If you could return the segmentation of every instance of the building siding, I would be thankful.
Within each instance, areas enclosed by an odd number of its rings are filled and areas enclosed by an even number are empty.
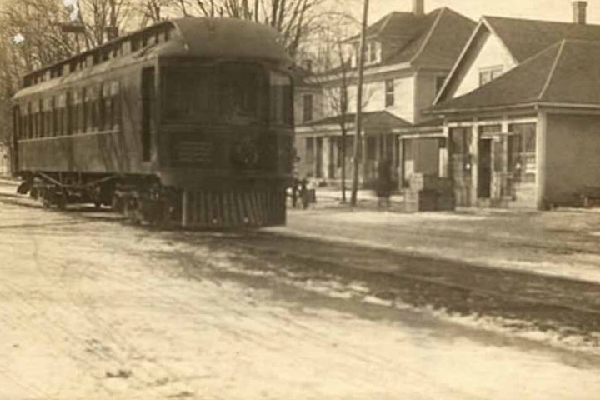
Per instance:
[[[447,99],[458,97],[470,92],[479,87],[479,70],[497,66],[502,66],[504,73],[516,67],[517,65],[514,59],[498,37],[485,29],[482,29],[472,46],[473,46],[463,60],[463,65],[453,79],[452,87],[445,97]]]
[[[577,195],[582,188],[587,185],[594,186],[600,186],[600,120],[600,116],[569,115],[549,114],[547,124],[545,173],[546,177],[544,196],[545,202],[553,204],[575,202],[579,200]]]

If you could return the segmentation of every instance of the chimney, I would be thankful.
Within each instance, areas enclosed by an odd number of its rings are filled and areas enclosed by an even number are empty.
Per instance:
[[[576,24],[585,25],[586,23],[586,14],[587,2],[585,1],[576,1],[574,2],[573,3],[573,22]]]
[[[424,0],[413,0],[413,11],[414,15],[419,16],[425,15],[424,14]]]

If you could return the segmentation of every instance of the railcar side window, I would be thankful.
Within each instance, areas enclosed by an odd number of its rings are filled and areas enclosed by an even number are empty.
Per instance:
[[[32,137],[34,138],[38,137],[39,127],[38,115],[39,113],[39,103],[40,102],[36,101],[32,103],[32,113],[31,118],[33,123],[32,124]]]
[[[28,139],[33,137],[33,117],[32,119],[33,113],[33,107],[31,102],[28,102],[27,107],[27,111],[25,123],[26,123],[26,127],[25,131],[27,131],[26,136]]]
[[[84,88],[82,94],[82,99],[81,97],[82,105],[82,120],[80,132],[85,133],[88,129],[89,124],[90,126],[90,114],[89,89]]]
[[[290,126],[293,124],[292,111],[292,89],[290,77],[285,74],[278,72],[270,72],[270,123]]]
[[[52,136],[58,136],[58,118],[59,112],[57,98],[56,96],[53,96],[51,100],[51,112],[50,110],[51,128]]]
[[[91,87],[87,89],[87,98],[86,100],[88,116],[87,117],[87,122],[86,131],[94,131],[98,126],[98,93],[95,87]]]
[[[111,85],[112,99],[111,104],[112,102],[112,123],[113,129],[118,130],[121,126],[121,105],[120,90],[120,86],[119,82],[113,82]]]
[[[38,137],[42,137],[46,136],[45,125],[45,101],[43,100],[39,100],[38,105],[38,112],[37,116],[38,122],[38,130],[37,135]]]
[[[82,119],[83,108],[81,102],[81,96],[80,91],[76,89],[72,91],[73,95],[71,111],[71,115],[72,121],[70,134],[77,134],[80,130],[80,126]]]

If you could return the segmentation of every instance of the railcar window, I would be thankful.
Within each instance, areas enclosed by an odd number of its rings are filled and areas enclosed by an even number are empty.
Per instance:
[[[46,128],[46,114],[45,116],[46,108],[46,101],[44,100],[40,100],[39,103],[39,111],[38,115],[39,127],[38,137],[44,137],[47,135]]]
[[[270,122],[276,124],[291,126],[293,124],[292,109],[292,89],[290,77],[280,72],[270,72]]]
[[[265,107],[266,103],[265,82],[265,77],[262,68],[256,65],[237,63],[225,63],[220,65],[219,74],[219,114],[220,120],[228,124],[239,125],[246,125],[265,122]]]
[[[91,87],[87,89],[87,99],[86,101],[88,114],[87,121],[86,131],[94,131],[98,126],[98,95],[97,91],[95,87]]]
[[[39,136],[39,122],[38,118],[39,110],[39,102],[35,101],[33,104],[32,121],[33,119],[33,137],[36,138]]]
[[[72,126],[71,133],[74,134],[79,132],[83,119],[83,108],[81,102],[82,102],[81,95],[79,90],[73,90],[73,96],[72,117],[73,121],[72,122]]]
[[[119,82],[113,82],[111,85],[111,104],[112,108],[111,113],[112,127],[116,130],[120,129],[121,123],[121,107],[120,90],[120,86]]]
[[[164,82],[163,86],[165,95],[163,114],[166,119],[172,121],[201,120],[210,121],[214,118],[215,106],[215,70],[211,67],[182,67],[167,69],[164,75]]]
[[[27,106],[27,110],[25,122],[26,126],[25,130],[26,132],[26,138],[31,138],[33,134],[32,112],[32,106],[31,102],[28,102]]]
[[[87,88],[84,88],[82,94],[81,103],[81,107],[82,111],[81,116],[80,132],[84,133],[85,132],[86,132],[89,125],[90,114],[89,107],[89,103],[88,99],[89,93]]]
[[[174,67],[167,68],[163,74],[163,117],[169,121],[194,121],[212,124],[226,124],[241,125],[262,124],[266,121],[267,87],[263,70],[260,66],[251,64],[233,63],[222,63],[218,67],[208,66],[196,66]]]
[[[45,112],[45,123],[46,135],[49,136],[53,136],[54,134],[53,117],[53,97],[51,97],[47,99],[47,108]]]

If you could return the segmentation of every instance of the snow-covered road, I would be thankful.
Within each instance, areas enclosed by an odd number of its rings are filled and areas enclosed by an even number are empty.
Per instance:
[[[245,267],[226,252],[169,239],[168,235],[123,225],[107,213],[84,214],[54,212],[0,202],[0,400],[35,399],[146,399],[175,398],[222,399],[466,399],[505,400],[549,399],[598,400],[600,392],[600,359],[545,347],[522,339],[512,339],[444,322],[425,314],[367,303],[350,298],[333,298],[260,275],[235,274]]]

